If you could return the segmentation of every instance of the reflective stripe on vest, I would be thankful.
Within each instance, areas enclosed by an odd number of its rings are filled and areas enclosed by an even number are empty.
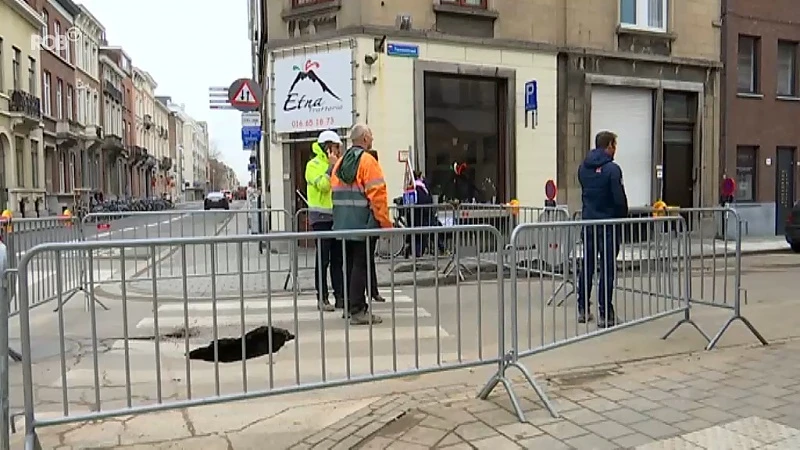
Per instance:
[[[356,185],[340,185],[332,188],[333,191],[332,196],[333,205],[336,206],[363,207],[368,207],[369,203],[367,197],[366,197],[362,188]]]

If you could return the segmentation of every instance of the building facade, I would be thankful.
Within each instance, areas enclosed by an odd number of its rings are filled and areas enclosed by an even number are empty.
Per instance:
[[[81,175],[78,186],[91,195],[101,190],[100,152],[102,147],[103,127],[101,116],[102,85],[99,58],[99,50],[105,35],[105,28],[84,6],[79,5],[80,12],[75,19],[75,26],[79,32],[74,43],[75,53],[76,81],[75,99],[76,105],[76,121],[83,132],[80,137],[79,154],[79,164]]]
[[[34,206],[42,202],[44,187],[42,176],[44,170],[43,147],[43,132],[41,124],[41,96],[39,83],[40,57],[40,46],[32,44],[32,36],[41,32],[43,22],[37,10],[23,0],[0,0],[0,210],[9,210],[16,215],[31,215],[36,212]]]
[[[131,197],[141,197],[141,193],[144,192],[144,186],[137,174],[137,170],[133,163],[133,159],[137,157],[137,138],[135,130],[135,103],[136,97],[133,82],[133,64],[130,56],[119,46],[109,46],[104,38],[101,52],[115,64],[121,70],[124,75],[121,80],[120,91],[122,98],[122,144],[125,149],[123,156],[125,157],[123,177],[128,188],[126,192]]]
[[[174,118],[177,163],[176,170],[177,183],[180,188],[180,199],[187,201],[203,200],[206,191],[207,166],[209,143],[208,127],[205,122],[196,121],[187,112],[184,104],[180,104],[169,102],[168,106]]]
[[[157,98],[154,101],[154,136],[155,156],[157,160],[154,195],[161,197],[167,195],[174,181],[172,176],[173,162],[170,151],[169,132],[169,121],[170,111],[166,105]]]
[[[104,199],[124,198],[130,195],[129,174],[129,148],[124,145],[123,137],[126,133],[126,125],[123,119],[124,98],[123,89],[123,80],[127,75],[109,56],[105,50],[101,47],[99,60],[103,87],[103,100],[101,107],[104,136],[100,164],[102,171],[101,179],[103,183],[102,190]]]
[[[797,119],[800,115],[800,82],[798,76],[798,43],[800,39],[800,11],[795,3],[788,0],[778,0],[770,2],[750,2],[739,0],[727,0],[724,5],[724,44],[723,59],[726,67],[722,95],[725,113],[722,128],[720,162],[721,172],[737,181],[733,207],[746,223],[744,231],[752,235],[768,235],[783,234],[786,221],[794,204],[798,198],[798,148],[800,144],[800,129],[797,125]]]
[[[42,65],[43,106],[45,171],[43,175],[45,180],[45,187],[48,194],[47,207],[51,212],[57,212],[71,205],[75,197],[75,188],[81,186],[80,157],[83,131],[77,122],[76,105],[76,81],[74,37],[75,33],[75,18],[79,16],[80,10],[71,0],[37,0],[45,25],[42,29],[42,40],[51,44],[42,46],[41,53]]]
[[[171,97],[165,96],[161,96],[157,99],[169,110],[167,127],[168,131],[169,166],[169,183],[167,191],[167,195],[174,201],[178,201],[183,197],[180,195],[182,185],[180,164],[183,154],[183,121],[176,112],[174,112],[172,107],[173,103]]]
[[[285,0],[280,2],[256,2],[263,21],[252,34],[260,37],[258,79],[271,79],[263,113],[272,138],[265,143],[266,166],[272,207],[292,209],[302,205],[295,191],[305,189],[301,170],[309,156],[310,141],[321,129],[334,128],[342,134],[355,122],[367,122],[373,129],[377,148],[384,163],[390,195],[401,195],[404,165],[393,162],[408,157],[424,173],[439,198],[494,203],[518,199],[523,205],[542,205],[546,180],[555,180],[559,189],[558,202],[577,209],[581,200],[576,171],[599,130],[610,129],[619,135],[618,161],[623,168],[632,206],[647,206],[659,198],[682,207],[715,203],[718,180],[720,1],[590,0],[575,3],[567,0],[409,0],[401,3]],[[454,174],[453,163],[465,169]],[[325,81],[325,92],[314,78]]]
[[[151,75],[144,70],[134,67],[133,72],[133,80],[135,100],[135,114],[136,156],[133,160],[134,170],[134,176],[138,177],[139,188],[139,195],[146,197],[152,197],[156,183],[158,166],[158,156],[156,152],[157,131],[155,121],[155,91],[157,84]]]

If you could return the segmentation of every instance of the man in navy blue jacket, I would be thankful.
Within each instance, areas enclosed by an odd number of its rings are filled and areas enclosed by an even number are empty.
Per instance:
[[[623,184],[621,168],[614,161],[617,144],[617,135],[608,131],[602,131],[595,136],[595,148],[589,152],[578,171],[578,176],[582,189],[582,220],[603,220],[628,217],[628,204]],[[599,309],[598,327],[603,328],[614,326],[617,322],[612,301],[617,257],[622,239],[621,227],[609,225],[585,226],[583,233],[584,263],[578,275],[578,322],[585,323],[594,319],[586,307],[590,297],[597,260],[600,260]]]

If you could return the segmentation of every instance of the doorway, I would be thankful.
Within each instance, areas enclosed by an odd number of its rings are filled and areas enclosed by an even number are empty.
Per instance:
[[[776,203],[775,207],[776,235],[783,235],[785,230],[785,224],[787,219],[791,213],[795,200],[795,178],[794,174],[796,162],[795,155],[797,149],[790,147],[777,147],[777,154],[775,194]]]
[[[505,167],[508,154],[504,130],[506,125],[507,91],[506,80],[495,78],[457,75],[433,72],[426,72],[424,76],[424,112],[425,176],[432,193],[439,202],[454,200],[462,202],[495,203],[506,201],[506,179],[508,175]]]
[[[693,193],[694,189],[693,170],[694,153],[693,148],[693,132],[691,128],[676,126],[665,126],[664,132],[663,155],[663,166],[664,170],[662,182],[662,190],[663,200],[667,205],[688,208],[693,207]]]
[[[302,141],[289,144],[289,151],[291,156],[293,187],[291,195],[293,200],[291,206],[294,208],[289,211],[293,214],[292,221],[296,231],[308,231],[309,227],[307,214],[304,212],[308,208],[307,199],[307,188],[305,178],[305,171],[307,163],[310,161],[312,153],[311,146],[314,141]]]

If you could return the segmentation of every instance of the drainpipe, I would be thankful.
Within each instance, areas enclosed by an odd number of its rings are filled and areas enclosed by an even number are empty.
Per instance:
[[[728,147],[726,147],[728,114],[727,110],[728,96],[728,70],[726,66],[728,51],[728,35],[729,21],[728,14],[730,10],[730,0],[721,0],[721,16],[720,39],[720,59],[723,63],[723,67],[720,70],[720,112],[722,116],[720,128],[719,148],[720,160],[720,173],[721,177],[727,176]]]

